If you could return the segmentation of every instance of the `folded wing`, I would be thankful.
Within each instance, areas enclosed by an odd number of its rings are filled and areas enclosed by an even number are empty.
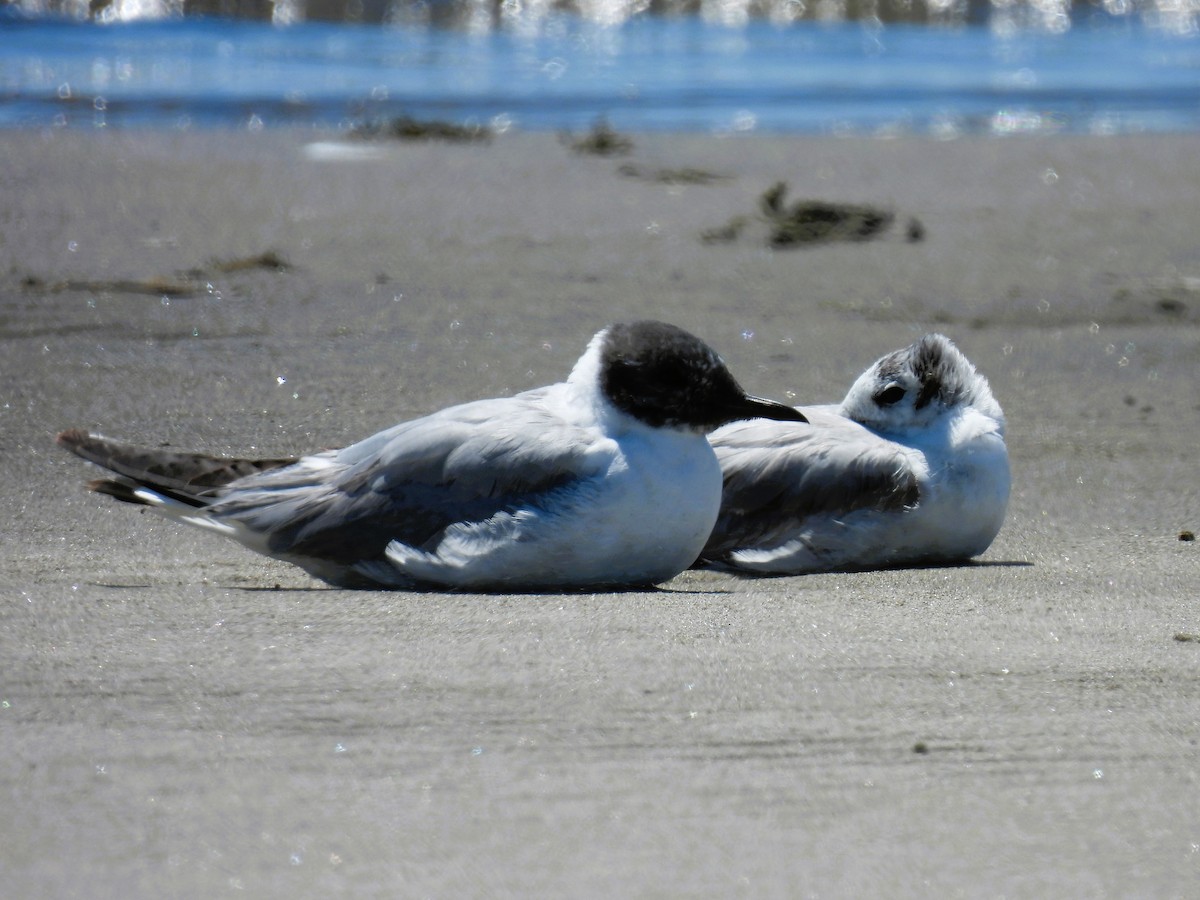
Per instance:
[[[827,525],[861,510],[889,511],[915,507],[920,501],[919,480],[911,461],[901,450],[858,425],[843,418],[805,409],[812,425],[756,421],[731,425],[713,434],[712,441],[723,469],[724,485],[720,516],[702,558],[718,563],[738,550],[768,548],[808,535],[817,542]]]
[[[540,506],[556,491],[605,468],[608,460],[597,449],[597,436],[581,428],[571,428],[526,396],[472,403],[394,427],[345,450],[304,458],[292,467],[269,471],[235,483],[207,510],[214,519],[231,522],[267,537],[267,550],[274,555],[325,559],[343,565],[380,558],[392,540],[417,548],[432,548],[446,529],[455,523],[484,521],[501,511]],[[530,442],[529,434],[540,434],[542,439]]]

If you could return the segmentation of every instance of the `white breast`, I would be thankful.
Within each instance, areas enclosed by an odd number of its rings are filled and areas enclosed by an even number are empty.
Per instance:
[[[950,559],[976,556],[986,550],[998,533],[1004,521],[1011,483],[1011,477],[1007,452],[1003,439],[990,421],[970,412],[954,423],[948,448],[943,452],[928,451],[929,481],[925,489],[928,500],[923,502],[915,522],[930,550],[930,556]]]
[[[933,428],[915,438],[907,447],[907,454],[918,477],[920,499],[916,508],[898,513],[871,513],[855,523],[861,531],[856,542],[865,549],[857,560],[849,553],[846,564],[868,566],[963,560],[982,554],[996,537],[1004,521],[1011,480],[1006,447],[994,421],[969,409],[947,421],[945,429]]]

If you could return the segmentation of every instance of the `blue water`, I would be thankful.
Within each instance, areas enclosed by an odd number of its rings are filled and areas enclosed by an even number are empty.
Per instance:
[[[1095,16],[1062,32],[848,22],[720,25],[694,17],[638,17],[612,27],[565,15],[549,17],[535,29],[471,31],[430,27],[303,23],[285,26],[209,18],[177,18],[109,24],[3,14],[0,18],[0,127],[176,128],[312,126],[343,127],[377,117],[406,115],[529,130],[581,129],[604,115],[616,129],[706,132],[749,130],[782,133],[876,133],[881,131],[937,135],[1066,132],[1195,131],[1200,129],[1200,40],[1195,31],[1158,29],[1116,17]]]

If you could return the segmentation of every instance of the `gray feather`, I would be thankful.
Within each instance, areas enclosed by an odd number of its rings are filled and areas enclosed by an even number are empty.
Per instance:
[[[266,472],[238,482],[237,488],[207,510],[215,519],[231,519],[267,536],[272,554],[319,557],[345,565],[380,556],[392,540],[422,549],[436,543],[444,530],[454,523],[483,521],[501,511],[543,506],[556,491],[592,474],[586,454],[591,442],[589,433],[566,424],[537,405],[516,399],[479,401],[402,424],[340,451],[328,453],[290,468]],[[530,433],[543,435],[531,443]]]
[[[804,408],[813,425],[754,422],[727,427],[712,437],[724,475],[721,514],[703,553],[705,560],[718,561],[735,550],[766,545],[802,530],[808,520],[824,517],[838,518],[863,509],[886,511],[917,507],[920,501],[918,481],[906,458],[891,446],[879,442],[864,453],[862,442],[847,440],[846,429],[857,430],[860,426],[816,409]]]

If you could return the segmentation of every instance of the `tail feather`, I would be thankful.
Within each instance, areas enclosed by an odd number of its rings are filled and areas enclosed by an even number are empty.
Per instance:
[[[116,474],[117,478],[95,480],[88,485],[90,489],[128,503],[145,504],[137,489],[144,486],[189,506],[205,506],[214,499],[218,488],[244,477],[297,463],[297,458],[250,459],[222,457],[139,447],[92,434],[80,429],[70,429],[58,435],[56,443],[77,455]]]

